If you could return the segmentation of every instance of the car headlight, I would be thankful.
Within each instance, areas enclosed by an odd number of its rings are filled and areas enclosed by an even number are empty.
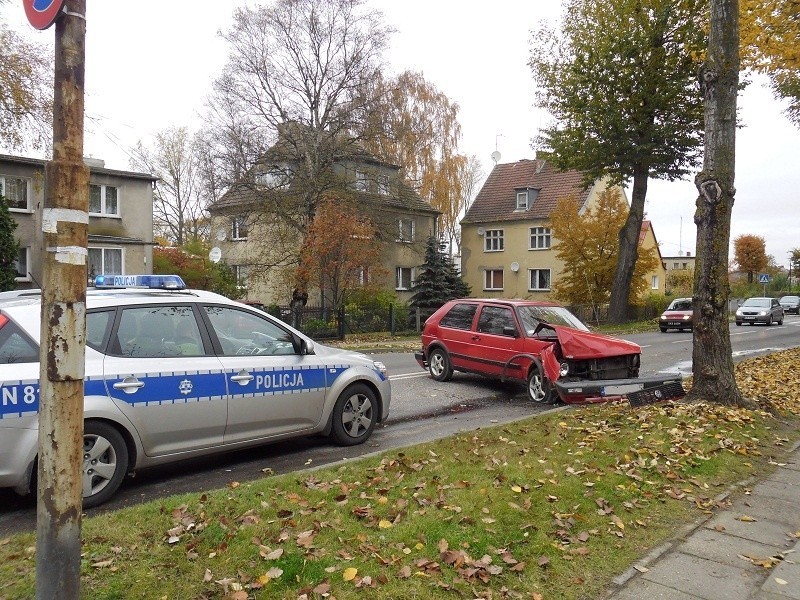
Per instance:
[[[660,320],[667,320],[667,317],[666,316],[662,314],[660,317]]]
[[[760,311],[759,316],[765,316],[767,315],[767,311]]]
[[[691,319],[691,315],[684,315],[683,318],[684,321],[689,320]]]
[[[561,377],[565,377],[569,372],[569,364],[565,362],[560,363],[559,376]]]
[[[741,316],[742,314],[742,313],[741,309],[737,309],[736,313],[734,313],[738,316]]]
[[[388,374],[387,368],[384,363],[383,363],[379,361],[373,361],[373,365],[375,369],[379,371],[383,377],[388,377],[387,372]]]

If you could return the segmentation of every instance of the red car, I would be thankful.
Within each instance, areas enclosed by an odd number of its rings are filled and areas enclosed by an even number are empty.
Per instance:
[[[422,333],[423,350],[415,354],[416,361],[438,381],[449,381],[457,370],[525,384],[531,400],[542,403],[564,402],[569,404],[597,402],[620,398],[629,393],[680,381],[680,375],[638,379],[640,363],[640,346],[632,342],[592,332],[576,317],[564,307],[552,302],[492,299],[460,299],[447,302],[426,321]]]

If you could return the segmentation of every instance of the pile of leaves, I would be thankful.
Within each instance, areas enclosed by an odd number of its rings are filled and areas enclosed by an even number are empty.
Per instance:
[[[272,477],[249,483],[231,482],[227,489],[172,498],[93,518],[84,523],[82,584],[85,598],[150,597],[244,600],[252,598],[316,599],[446,597],[494,599],[599,598],[611,579],[684,524],[727,504],[722,495],[734,483],[767,469],[796,437],[800,387],[784,367],[800,358],[800,349],[746,361],[736,371],[745,394],[785,411],[779,418],[764,410],[748,410],[701,403],[666,403],[633,409],[624,402],[565,410],[517,423],[465,433],[458,436],[320,470]],[[0,582],[0,598],[29,598],[33,589],[33,540],[31,535],[0,539]]]

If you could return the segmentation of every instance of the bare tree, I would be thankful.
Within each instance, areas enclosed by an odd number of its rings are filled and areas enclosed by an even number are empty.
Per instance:
[[[156,134],[154,146],[147,149],[140,140],[133,150],[131,164],[132,168],[146,171],[159,178],[155,185],[153,218],[156,234],[179,246],[199,238],[205,218],[202,189],[199,173],[195,141],[186,127],[171,127]]]
[[[263,194],[264,207],[285,217],[304,233],[324,193],[337,183],[329,176],[333,165],[359,150],[346,133],[354,129],[352,119],[375,99],[366,91],[378,74],[380,57],[386,45],[390,30],[382,24],[380,12],[364,10],[362,0],[279,0],[271,7],[239,8],[235,11],[233,28],[222,35],[232,49],[223,75],[215,82],[211,104],[219,115],[225,115],[231,131],[247,135],[226,138],[228,155],[237,158],[243,169],[266,161],[268,169],[284,169],[292,177],[296,200],[303,210],[285,204],[286,194]],[[272,149],[272,155],[235,157],[237,152],[256,149],[240,143],[253,138],[264,140]]]
[[[54,70],[52,54],[42,46],[28,41],[9,29],[4,23],[0,23],[0,146],[11,149],[38,148],[49,150],[52,142],[52,122],[53,74]]]

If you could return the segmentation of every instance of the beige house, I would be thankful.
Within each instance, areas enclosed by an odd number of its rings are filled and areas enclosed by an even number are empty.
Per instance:
[[[153,186],[156,178],[148,174],[106,169],[103,162],[95,159],[84,159],[90,170],[89,195],[88,252],[87,274],[152,274],[153,221]],[[42,210],[44,206],[46,186],[44,160],[4,155],[0,155],[0,193],[7,198],[11,214],[17,224],[15,236],[21,246],[17,261],[17,288],[42,287]]]
[[[664,296],[666,287],[666,271],[664,261],[665,260],[661,255],[660,250],[651,221],[647,220],[643,220],[640,233],[639,242],[639,252],[655,251],[658,258],[658,266],[653,270],[644,275],[649,284],[650,293]]]
[[[563,269],[563,263],[556,257],[557,233],[550,228],[549,216],[560,199],[574,195],[584,207],[591,207],[608,186],[604,181],[596,181],[588,186],[582,184],[582,174],[576,171],[560,172],[547,160],[522,160],[517,162],[496,165],[461,222],[462,247],[461,266],[462,277],[471,287],[474,296],[519,298],[539,300],[551,300],[551,289]],[[654,292],[663,293],[665,277],[663,267],[647,275],[649,285]],[[650,221],[643,223],[640,242],[644,248],[658,247]]]
[[[214,244],[220,249],[221,261],[231,266],[235,272],[245,301],[283,305],[291,301],[296,260],[301,241],[296,230],[262,208],[265,198],[292,192],[292,170],[290,162],[263,165],[254,170],[250,179],[233,188],[209,207]],[[363,155],[340,160],[333,165],[333,195],[340,193],[351,198],[376,226],[382,246],[382,272],[362,272],[360,285],[369,284],[395,293],[399,301],[406,302],[410,299],[418,268],[424,261],[425,244],[429,235],[438,236],[437,223],[439,212],[417,194],[400,176],[400,167],[377,160],[371,156]],[[324,299],[319,289],[310,289],[309,303],[317,304]]]

